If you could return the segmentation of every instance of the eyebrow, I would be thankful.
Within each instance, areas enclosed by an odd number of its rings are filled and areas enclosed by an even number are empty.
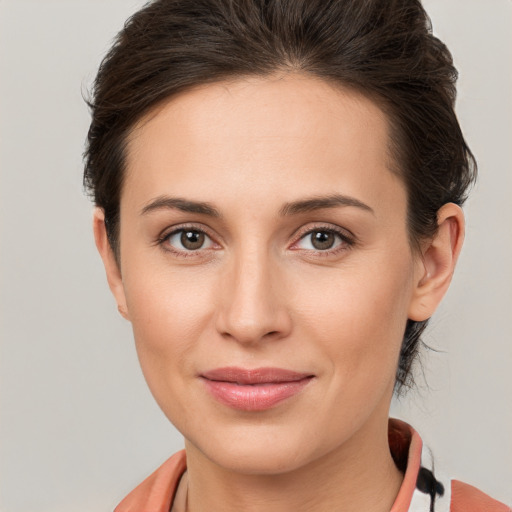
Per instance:
[[[168,209],[177,209],[184,212],[195,213],[220,218],[221,216],[220,212],[211,205],[211,203],[188,200],[181,198],[166,196],[159,196],[146,205],[141,211],[141,216],[157,210]]]
[[[371,207],[357,199],[349,196],[337,194],[326,196],[317,196],[303,200],[287,203],[280,209],[280,215],[285,216],[310,212],[322,209],[341,207],[355,207],[369,212],[374,214],[374,210]]]
[[[316,211],[316,210],[340,207],[355,207],[369,212],[374,214],[373,208],[353,197],[337,194],[326,196],[317,196],[287,203],[280,209],[279,214],[282,216],[288,216]],[[184,212],[195,213],[217,218],[222,218],[221,214],[214,206],[207,202],[194,201],[176,197],[164,196],[159,196],[147,204],[141,211],[141,215],[145,215],[154,211],[165,209],[177,209]]]

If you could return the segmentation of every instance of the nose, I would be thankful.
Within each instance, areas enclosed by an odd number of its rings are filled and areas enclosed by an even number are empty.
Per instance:
[[[218,332],[223,336],[233,339],[242,344],[258,344],[265,340],[276,340],[288,336],[292,328],[290,313],[287,307],[287,294],[279,277],[280,273],[278,269],[263,252],[258,253],[254,252],[239,257],[227,268],[221,285],[220,296],[221,301],[216,318]]]

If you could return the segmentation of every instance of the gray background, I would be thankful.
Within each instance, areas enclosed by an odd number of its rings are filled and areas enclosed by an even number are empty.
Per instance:
[[[90,204],[81,192],[81,155],[89,117],[80,92],[90,84],[101,58],[123,21],[143,2],[132,0],[0,0],[0,108],[1,336],[0,511],[6,512],[110,511],[121,498],[183,443],[153,402],[137,364],[129,325],[119,317],[105,281],[102,266],[93,246]],[[452,287],[427,336],[427,342],[441,352],[426,354],[423,360],[427,386],[420,373],[418,390],[393,406],[394,413],[412,422],[452,475],[476,485],[502,500],[512,503],[512,337],[510,327],[512,312],[512,217],[510,153],[512,142],[512,3],[508,0],[426,0],[436,33],[450,46],[460,73],[458,111],[466,136],[480,163],[481,178],[466,209],[468,224],[466,245]]]

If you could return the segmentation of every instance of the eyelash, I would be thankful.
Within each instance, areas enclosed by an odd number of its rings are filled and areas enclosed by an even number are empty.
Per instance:
[[[165,232],[157,238],[156,244],[162,247],[164,251],[170,252],[179,257],[186,258],[193,257],[197,257],[201,251],[201,249],[195,250],[180,250],[175,248],[168,243],[172,236],[188,231],[191,231],[203,234],[209,238],[214,245],[218,245],[214,240],[214,238],[208,231],[201,227],[194,225],[182,225],[175,228],[169,232]]]
[[[339,228],[322,224],[308,229],[297,236],[291,247],[291,250],[300,250],[292,247],[308,236],[320,232],[333,234],[338,237],[341,241],[340,245],[333,249],[319,250],[306,250],[310,253],[323,257],[331,256],[350,249],[355,245],[356,241],[354,236]],[[157,240],[156,244],[161,246],[166,251],[170,252],[179,257],[185,258],[198,256],[202,249],[192,250],[182,250],[176,249],[168,243],[171,237],[185,231],[193,231],[205,235],[211,240],[213,244],[218,246],[213,237],[209,232],[202,227],[194,225],[183,225],[175,228],[172,231],[163,233]]]
[[[315,233],[319,232],[333,234],[339,238],[341,242],[338,246],[332,249],[320,250],[308,250],[309,254],[313,253],[315,256],[326,257],[332,256],[348,250],[354,246],[356,242],[355,238],[351,233],[331,225],[320,224],[309,228],[303,232],[299,232],[299,235],[296,240],[292,245],[292,250],[301,250],[299,249],[293,249],[294,246],[307,237]]]

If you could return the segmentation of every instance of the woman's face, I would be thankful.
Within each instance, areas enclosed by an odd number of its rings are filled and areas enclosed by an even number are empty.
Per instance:
[[[121,199],[120,246],[122,281],[115,293],[122,310],[132,323],[140,362],[150,388],[163,411],[184,435],[189,449],[224,467],[245,472],[275,473],[299,468],[322,457],[357,446],[380,429],[387,418],[402,337],[424,267],[410,248],[406,222],[406,191],[400,179],[390,171],[387,118],[373,102],[354,92],[335,88],[317,79],[292,74],[279,77],[243,79],[190,89],[160,106],[135,127],[128,145],[126,178]]]

